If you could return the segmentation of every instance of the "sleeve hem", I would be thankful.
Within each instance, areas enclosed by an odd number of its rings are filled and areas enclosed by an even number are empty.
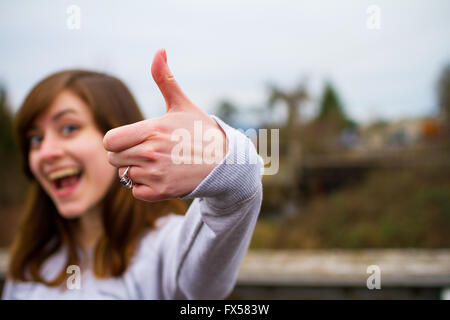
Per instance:
[[[181,197],[181,199],[200,198],[208,198],[208,202],[217,208],[226,208],[251,197],[259,187],[261,183],[261,175],[263,171],[263,163],[254,146],[250,139],[246,137],[243,133],[229,126],[217,117],[212,116],[225,132],[228,140],[228,152],[226,156],[191,193]]]

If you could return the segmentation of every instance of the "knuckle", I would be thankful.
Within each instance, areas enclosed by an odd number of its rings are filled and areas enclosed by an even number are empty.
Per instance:
[[[141,152],[143,157],[149,159],[155,159],[156,157],[156,151],[153,146],[152,146],[148,144],[142,146]]]
[[[159,166],[152,168],[150,171],[150,175],[154,178],[158,179],[158,180],[165,175],[165,170],[160,166]]]
[[[140,141],[144,141],[148,138],[149,134],[152,130],[151,123],[147,120],[143,120],[139,122],[134,126],[136,136],[140,138],[139,139]]]
[[[172,193],[171,187],[167,184],[162,184],[158,190],[158,198],[161,199],[161,200],[170,198],[170,197]]]
[[[151,135],[150,135],[152,139],[157,139],[161,138],[161,135],[165,133],[167,129],[168,124],[170,120],[168,119],[166,114],[156,119],[150,119],[152,120],[151,125]]]
[[[155,194],[159,200],[163,194],[164,192],[164,186],[162,185],[157,185],[159,186],[154,186],[155,192]]]

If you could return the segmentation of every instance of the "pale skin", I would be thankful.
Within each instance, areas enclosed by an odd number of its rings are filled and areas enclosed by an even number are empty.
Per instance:
[[[60,93],[46,110],[37,117],[28,133],[30,144],[30,150],[28,158],[30,168],[35,177],[54,203],[60,215],[68,219],[80,218],[77,236],[81,245],[89,247],[95,243],[101,232],[101,202],[109,187],[116,177],[116,168],[109,164],[107,158],[107,152],[103,147],[103,134],[96,126],[90,109],[78,96],[70,91],[65,90]],[[70,192],[61,193],[56,187],[51,177],[54,173],[69,168],[73,168],[81,173],[77,186]]]
[[[152,75],[166,102],[166,114],[159,118],[150,119],[110,130],[104,137],[96,127],[91,112],[81,99],[71,92],[63,91],[46,111],[38,117],[30,133],[31,141],[36,141],[29,154],[29,163],[32,172],[54,202],[60,214],[69,219],[79,217],[77,237],[80,247],[89,248],[94,246],[102,233],[101,202],[117,173],[121,176],[126,167],[130,165],[129,176],[136,185],[132,189],[132,193],[135,198],[147,201],[155,201],[179,197],[191,193],[218,163],[186,164],[175,164],[171,158],[171,150],[177,142],[171,140],[171,134],[175,129],[184,128],[194,137],[194,121],[201,121],[204,131],[214,130],[223,138],[216,141],[221,143],[223,159],[227,151],[227,140],[224,133],[215,120],[190,101],[180,88],[169,70],[165,50],[159,49],[155,55],[151,69]],[[51,182],[48,178],[49,174],[61,167],[73,167],[82,168],[81,184],[69,196],[61,197],[57,196]],[[203,150],[192,145],[191,153],[201,157]]]
[[[131,166],[128,174],[135,184],[132,191],[135,198],[147,201],[156,201],[179,197],[191,193],[218,163],[186,164],[175,164],[171,156],[171,152],[177,142],[171,140],[171,135],[177,128],[185,128],[193,138],[194,136],[194,121],[201,121],[204,132],[215,130],[221,137],[222,159],[227,151],[227,141],[225,134],[215,120],[189,100],[179,86],[171,73],[167,64],[165,49],[159,49],[155,55],[151,69],[154,80],[158,86],[166,102],[166,114],[159,118],[150,119],[111,130],[103,138],[105,149],[109,151],[109,162],[119,169],[119,177],[123,173],[127,166]],[[202,157],[203,148],[195,148],[193,144],[191,150],[193,157],[197,156]]]

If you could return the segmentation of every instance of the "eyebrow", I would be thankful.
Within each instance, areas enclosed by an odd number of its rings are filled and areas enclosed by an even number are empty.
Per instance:
[[[77,111],[73,109],[69,108],[67,109],[61,110],[51,117],[51,119],[54,123],[56,121],[66,114],[71,113],[77,114]],[[31,126],[29,131],[31,131],[37,129],[34,125],[32,126]]]
[[[73,109],[66,109],[64,110],[63,110],[59,112],[52,116],[51,120],[54,121],[56,121],[64,115],[68,113],[76,113],[74,114],[78,113]]]

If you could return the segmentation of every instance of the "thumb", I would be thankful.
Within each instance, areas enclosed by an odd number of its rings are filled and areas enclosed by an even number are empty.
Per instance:
[[[151,69],[152,75],[154,80],[158,86],[166,102],[166,110],[169,111],[174,109],[179,108],[186,104],[186,102],[190,102],[186,95],[184,93],[179,86],[171,72],[167,64],[167,57],[165,49],[158,49],[154,57]]]

